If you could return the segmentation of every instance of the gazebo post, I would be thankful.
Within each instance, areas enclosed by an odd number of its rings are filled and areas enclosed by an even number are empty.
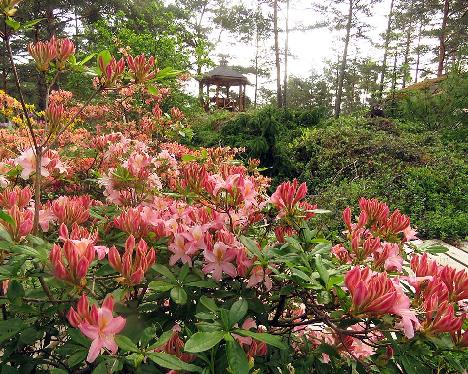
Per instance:
[[[246,93],[245,95],[246,88],[246,84],[244,84],[243,87],[243,95],[242,99],[243,105],[242,103],[243,111],[245,111],[246,107]]]
[[[242,111],[243,110],[242,107],[242,84],[239,85],[239,89],[238,106],[238,111]]]

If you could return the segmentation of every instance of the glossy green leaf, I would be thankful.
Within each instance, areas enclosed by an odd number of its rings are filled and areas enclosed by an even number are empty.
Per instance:
[[[250,370],[248,360],[246,355],[243,349],[236,340],[230,340],[226,342],[226,350],[229,366],[232,373],[241,374],[248,374]]]
[[[160,264],[155,264],[151,267],[155,270],[162,275],[175,283],[177,282],[177,280],[173,273],[165,266]]]
[[[205,296],[201,296],[199,302],[209,310],[212,312],[217,312],[218,310],[218,308],[214,300],[211,299]]]
[[[179,371],[196,372],[201,373],[203,369],[198,366],[184,362],[177,357],[163,352],[152,352],[148,353],[148,357],[154,362],[158,365],[165,368]]]
[[[8,214],[2,210],[0,210],[0,220],[2,220],[8,224],[12,225],[14,227],[16,224],[12,217]]]
[[[264,258],[263,254],[259,249],[256,242],[250,238],[241,235],[240,240],[241,242],[251,254],[255,256],[260,259]]]
[[[131,339],[126,336],[122,335],[115,335],[115,340],[120,349],[125,352],[133,352],[137,353],[140,352],[140,351],[136,345]]]
[[[325,268],[322,262],[322,259],[320,254],[318,254],[315,256],[315,260],[316,268],[320,276],[320,277],[326,286],[328,284],[329,276],[328,270]]]
[[[248,304],[247,300],[243,299],[240,299],[235,302],[234,302],[229,311],[229,321],[231,326],[238,322],[247,314],[248,308]]]
[[[221,331],[216,331],[212,332],[198,332],[192,335],[185,345],[185,351],[191,353],[195,353],[207,351],[220,342],[223,338],[225,332]]]
[[[165,292],[171,290],[175,285],[171,283],[164,281],[160,280],[156,280],[149,283],[148,287],[152,290],[158,291],[161,292]]]
[[[83,362],[86,358],[88,354],[88,350],[84,349],[83,350],[79,350],[73,354],[68,358],[68,365],[71,367],[75,366]]]
[[[11,301],[24,297],[25,293],[24,289],[21,283],[16,280],[14,280],[10,282],[7,293],[7,298]]]
[[[12,29],[15,31],[18,31],[21,27],[21,23],[10,17],[6,17],[4,22]]]
[[[187,301],[187,294],[185,290],[181,287],[177,286],[173,288],[172,287],[170,294],[171,297],[174,302],[178,304],[185,304]]]
[[[240,329],[235,329],[234,332],[239,335],[251,337],[257,340],[267,343],[267,344],[275,347],[281,349],[287,349],[287,346],[282,342],[280,337],[266,333],[261,333],[253,332],[248,330]]]

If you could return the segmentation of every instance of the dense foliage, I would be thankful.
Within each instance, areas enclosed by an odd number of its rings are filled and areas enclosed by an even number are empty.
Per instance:
[[[266,174],[272,177],[274,186],[286,178],[298,178],[306,182],[319,203],[334,212],[328,223],[328,228],[338,230],[337,219],[342,209],[355,203],[360,196],[377,197],[412,217],[415,225],[423,237],[438,238],[453,240],[462,239],[468,235],[467,187],[466,144],[463,139],[466,128],[460,120],[449,127],[436,130],[422,122],[409,122],[405,119],[366,118],[362,116],[325,120],[317,110],[281,110],[269,108],[221,119],[211,116],[211,122],[205,118],[201,124],[195,124],[194,144],[203,145],[245,146],[248,157],[259,158]],[[457,109],[451,108],[456,113],[462,113],[458,104]],[[425,118],[434,116],[428,111]]]
[[[177,142],[191,134],[184,113],[177,107],[164,110],[172,91],[165,86],[180,84],[180,71],[158,67],[155,58],[126,52],[119,56],[106,51],[77,61],[75,44],[68,38],[54,38],[29,44],[29,55],[47,84],[44,112],[25,102],[10,45],[11,37],[31,26],[14,20],[17,0],[0,2],[0,9],[8,27],[3,33],[19,93],[17,99],[0,90],[0,112],[8,126],[0,130],[0,308],[0,338],[1,372],[30,373],[211,373],[354,373],[461,372],[467,365],[468,332],[467,327],[468,271],[440,265],[431,255],[444,250],[439,247],[417,247],[410,242],[416,237],[408,216],[375,199],[359,198],[359,209],[345,208],[339,219],[343,234],[330,240],[324,237],[322,216],[329,212],[318,208],[305,183],[285,181],[269,191],[271,179],[260,173],[258,159],[240,160],[241,149],[230,147],[190,148]],[[262,128],[265,145],[253,151],[276,154],[288,149],[285,138],[280,149],[276,136],[308,135],[319,121],[320,112],[283,113],[276,118],[270,110],[269,121],[240,119],[252,133]],[[79,100],[72,92],[53,88],[70,71],[92,75],[92,91],[86,101]],[[303,129],[294,128],[297,121],[304,125]]]

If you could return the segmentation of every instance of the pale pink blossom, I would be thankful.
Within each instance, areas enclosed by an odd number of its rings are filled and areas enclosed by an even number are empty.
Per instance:
[[[185,237],[181,234],[174,234],[174,241],[168,246],[169,250],[173,253],[170,258],[169,263],[172,266],[180,260],[183,264],[187,263],[191,268],[192,264],[192,258],[187,254],[190,248],[190,244],[186,242]]]
[[[91,363],[95,361],[98,356],[104,348],[108,350],[113,354],[117,353],[118,347],[115,341],[115,335],[121,332],[125,326],[126,320],[122,317],[113,317],[114,302],[112,296],[107,296],[100,308],[93,304],[91,311],[85,294],[80,300],[78,304],[78,312],[71,308],[68,315],[71,326],[78,327],[82,334],[92,340],[91,345],[86,360]]]
[[[25,180],[29,178],[31,174],[36,173],[36,155],[32,147],[23,151],[15,160],[16,164],[22,167],[21,178],[25,179]],[[49,176],[49,172],[47,169],[47,167],[51,161],[51,160],[43,155],[41,158],[41,175],[46,177]]]
[[[235,250],[230,248],[225,244],[221,242],[216,242],[213,247],[213,251],[205,250],[204,255],[206,262],[207,262],[203,268],[203,272],[207,273],[212,273],[213,279],[220,281],[222,278],[222,274],[223,272],[227,274],[232,277],[236,277],[237,273],[236,269],[232,262],[236,258],[236,254]]]

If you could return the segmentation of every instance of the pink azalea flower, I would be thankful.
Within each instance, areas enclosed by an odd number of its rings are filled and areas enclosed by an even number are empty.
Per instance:
[[[190,228],[186,232],[182,233],[188,242],[188,247],[187,254],[192,255],[196,253],[200,250],[206,249],[205,238],[204,232],[200,224]]]
[[[86,360],[92,364],[104,348],[108,350],[113,354],[117,353],[118,347],[115,341],[115,335],[121,332],[125,326],[126,320],[122,317],[113,317],[114,302],[112,296],[108,295],[104,301],[100,309],[94,305],[90,309],[86,295],[82,295],[77,307],[77,311],[72,307],[68,314],[68,319],[71,325],[80,329],[81,333],[93,341],[92,342]]]
[[[237,274],[236,268],[231,262],[236,258],[236,254],[235,250],[230,248],[225,244],[221,242],[216,242],[213,247],[213,251],[205,250],[204,253],[205,259],[207,263],[203,268],[203,272],[207,273],[212,273],[213,279],[220,281],[222,278],[222,273],[224,272],[234,278]]]
[[[190,244],[186,242],[185,237],[181,234],[174,234],[174,241],[168,246],[169,250],[174,253],[170,256],[169,264],[172,266],[180,260],[183,264],[187,263],[191,268],[192,264],[192,258],[187,254],[190,248]]]
[[[29,178],[31,174],[35,173],[36,169],[36,156],[32,147],[23,151],[15,160],[15,164],[22,166],[21,178],[25,179],[25,180]],[[41,159],[41,175],[46,177],[50,175],[48,171],[47,168],[51,160],[48,158],[43,156]]]
[[[418,233],[414,229],[413,230],[409,224],[403,231],[405,241],[417,240],[419,238],[415,235]]]
[[[265,288],[269,291],[272,287],[272,283],[271,279],[268,274],[272,273],[270,269],[265,269],[260,265],[258,265],[253,267],[251,271],[249,280],[247,286],[249,288],[253,287],[259,283],[263,283],[265,284]]]

